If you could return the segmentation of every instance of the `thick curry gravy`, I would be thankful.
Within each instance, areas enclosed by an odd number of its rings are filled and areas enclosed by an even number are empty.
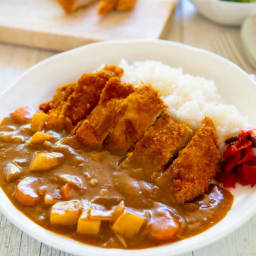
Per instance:
[[[30,123],[22,125],[16,123],[10,116],[4,119],[0,128],[0,144],[1,152],[0,156],[1,162],[0,185],[13,204],[29,218],[46,229],[92,245],[109,248],[123,248],[127,243],[127,248],[144,248],[156,246],[165,242],[157,242],[149,234],[149,230],[153,223],[157,222],[157,218],[162,215],[172,216],[178,226],[178,232],[169,242],[180,240],[201,233],[221,220],[231,208],[233,197],[230,192],[216,185],[210,185],[208,192],[192,202],[181,204],[175,204],[170,193],[149,182],[145,182],[146,178],[134,179],[133,170],[119,170],[118,166],[123,157],[110,154],[106,151],[91,151],[82,146],[76,139],[65,132],[44,131],[52,136],[51,140],[46,143],[39,143],[33,145],[29,142],[33,133],[30,127]],[[112,229],[113,221],[101,221],[100,231],[97,235],[76,234],[77,225],[53,225],[50,221],[50,214],[53,203],[66,200],[73,200],[80,200],[84,202],[90,201],[101,210],[107,213],[122,201],[129,211],[145,219],[144,223],[137,234],[130,238],[126,238],[122,245],[122,237],[117,238]],[[34,206],[25,206],[17,200],[17,184],[26,177],[33,177],[35,181],[31,187],[39,194],[38,203]],[[46,171],[30,171],[30,165],[36,152],[58,153],[62,157],[60,165]],[[7,181],[6,174],[7,166],[11,163],[20,169],[20,173],[16,176]],[[63,187],[68,184],[66,175],[71,175],[76,181],[76,186],[72,185],[67,194],[63,193]],[[50,203],[45,201],[46,194],[48,194]]]

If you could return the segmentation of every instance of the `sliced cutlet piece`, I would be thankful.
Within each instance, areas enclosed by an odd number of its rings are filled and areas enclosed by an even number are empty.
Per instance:
[[[163,171],[168,163],[179,150],[184,147],[192,136],[192,130],[186,125],[175,121],[172,117],[168,112],[164,112],[156,121],[145,133],[142,139],[141,139],[136,143],[134,151],[128,154],[128,158],[121,164],[121,167],[135,169],[139,168],[143,170],[143,172],[147,178],[150,178],[153,172]]]
[[[57,88],[56,92],[52,100],[51,101],[40,104],[39,109],[46,113],[50,112],[53,109],[61,109],[63,104],[67,101],[68,97],[72,94],[76,85],[76,83],[70,83],[61,86]]]
[[[134,9],[135,6],[137,2],[137,0],[118,0],[118,1],[116,5],[116,10],[119,11],[132,11],[130,10]]]
[[[206,117],[202,122],[201,126],[192,138],[188,145],[182,150],[180,152],[178,157],[169,168],[166,172],[166,175],[168,179],[170,178],[172,182],[172,188],[176,198],[177,202],[182,203],[192,200],[198,196],[202,194],[208,189],[209,183],[216,174],[221,157],[221,154],[217,142],[217,136],[215,127],[211,119]]]
[[[86,6],[92,2],[96,0],[58,0],[59,3],[62,7],[67,13],[71,13],[82,7]]]
[[[51,102],[41,105],[41,109],[47,109],[48,104],[51,108],[47,111],[49,115],[46,126],[47,129],[61,129],[65,128],[69,130],[70,129],[89,114],[97,104],[99,100],[101,92],[110,78],[115,77],[121,77],[123,73],[122,69],[116,66],[112,65],[108,65],[101,70],[94,73],[87,73],[83,75],[75,84],[71,84],[67,86],[63,86],[57,89],[56,93]]]
[[[96,148],[101,148],[104,141],[111,129],[114,125],[116,116],[118,112],[120,105],[120,100],[125,98],[134,91],[134,86],[121,82],[119,78],[116,77],[109,80],[106,85],[102,92],[99,103],[90,114],[87,119],[78,124],[78,127],[75,132],[78,139],[84,144],[89,147]]]
[[[118,73],[112,70],[104,69],[95,73],[89,74],[84,74],[78,81],[74,91],[70,96],[67,103],[62,110],[62,115],[67,116],[71,120],[74,125],[86,117],[93,109],[97,104],[100,98],[100,95],[103,89],[110,78],[118,76],[118,77],[122,74],[121,69],[117,67]]]
[[[115,7],[118,1],[119,0],[100,0],[99,6],[98,9],[98,13],[99,15],[103,15],[108,13],[114,10]]]
[[[124,72],[125,71],[121,68],[117,66],[112,64],[107,64],[109,65],[105,65],[102,70],[105,71],[111,72],[112,74],[110,75],[121,78],[123,76]]]
[[[106,148],[111,151],[117,154],[121,154],[125,153],[141,138],[142,138],[145,132],[155,121],[160,114],[167,108],[159,96],[158,92],[150,86],[146,85],[136,88],[134,92],[121,102],[119,111],[117,115],[116,123],[112,131],[106,139],[104,143]]]

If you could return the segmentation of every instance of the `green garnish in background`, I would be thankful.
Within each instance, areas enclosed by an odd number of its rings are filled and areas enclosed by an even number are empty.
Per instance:
[[[251,0],[222,0],[220,1],[234,2],[247,3],[249,3],[253,1]]]

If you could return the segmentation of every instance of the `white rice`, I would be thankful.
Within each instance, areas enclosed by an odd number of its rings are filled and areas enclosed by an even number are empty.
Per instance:
[[[136,87],[146,84],[151,84],[154,88],[158,90],[164,101],[168,105],[169,111],[175,115],[177,119],[189,125],[191,128],[196,129],[200,126],[201,121],[206,116],[210,117],[213,121],[216,127],[219,141],[220,148],[223,149],[224,141],[228,138],[237,134],[243,127],[247,126],[248,122],[247,117],[242,116],[235,106],[220,103],[221,98],[218,92],[214,82],[201,77],[184,74],[182,68],[174,68],[156,61],[149,61],[135,62],[129,65],[125,60],[122,60],[120,65],[124,70],[123,82],[124,81],[131,83]]]

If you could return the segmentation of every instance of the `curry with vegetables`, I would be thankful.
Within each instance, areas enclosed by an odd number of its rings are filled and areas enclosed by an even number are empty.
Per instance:
[[[232,194],[214,181],[221,159],[215,128],[212,120],[206,117],[197,131],[178,121],[170,114],[157,92],[148,84],[136,88],[121,81],[123,70],[116,66],[108,65],[95,73],[85,74],[76,82],[59,87],[51,101],[41,104],[37,113],[28,107],[20,107],[1,121],[0,134],[1,161],[0,186],[15,206],[34,222],[49,230],[88,244],[108,248],[142,249],[176,241],[193,236],[204,231],[220,221],[227,213],[232,206],[233,198]]]

